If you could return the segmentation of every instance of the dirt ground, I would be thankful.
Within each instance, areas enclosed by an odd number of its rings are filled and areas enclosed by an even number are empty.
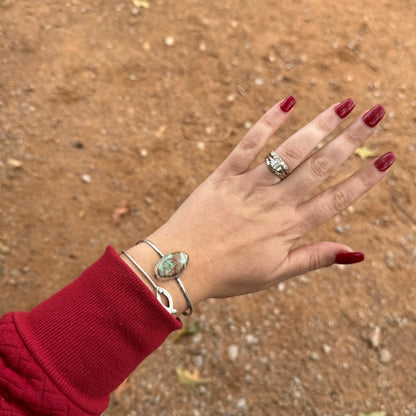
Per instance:
[[[230,300],[212,300],[200,305],[186,324],[200,323],[198,334],[176,340],[175,334],[134,372],[114,395],[106,415],[254,415],[356,416],[382,410],[386,416],[416,415],[416,163],[416,0],[368,0],[364,2],[241,0],[151,0],[147,2],[116,0],[88,2],[79,0],[56,1],[0,0],[0,314],[13,310],[28,310],[75,278],[111,244],[121,251],[162,224],[194,188],[220,163],[256,119],[275,102],[292,93],[299,101],[290,120],[270,144],[270,149],[334,102],[350,97],[357,101],[356,116],[379,102],[388,109],[384,122],[367,144],[376,156],[393,150],[399,159],[385,180],[345,212],[307,238],[309,242],[321,239],[343,242],[366,254],[366,262],[351,266],[337,266],[298,277],[269,291]],[[208,383],[191,386],[179,383],[175,369],[197,370]],[[354,154],[337,173],[334,181],[346,176],[364,162]]]

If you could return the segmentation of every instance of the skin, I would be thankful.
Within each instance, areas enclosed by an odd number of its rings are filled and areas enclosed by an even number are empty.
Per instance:
[[[354,251],[349,247],[340,243],[322,241],[307,245],[299,246],[300,239],[341,212],[374,186],[387,173],[378,171],[373,161],[365,164],[347,179],[311,198],[312,191],[337,169],[375,130],[364,123],[361,115],[320,150],[311,154],[317,145],[344,122],[334,111],[337,103],[326,110],[280,145],[275,151],[288,165],[290,176],[282,180],[271,172],[265,163],[255,164],[256,157],[271,151],[265,147],[269,139],[291,114],[281,111],[279,101],[258,120],[220,166],[195,190],[166,223],[146,238],[155,243],[164,254],[181,250],[189,254],[190,262],[181,279],[194,305],[208,298],[220,298],[241,295],[265,289],[291,277],[334,264],[336,253]],[[140,244],[129,249],[128,253],[152,276],[154,266],[160,257],[146,244]],[[174,307],[182,313],[188,306],[175,281],[159,283],[171,293]],[[122,257],[149,287],[151,287],[124,255]]]

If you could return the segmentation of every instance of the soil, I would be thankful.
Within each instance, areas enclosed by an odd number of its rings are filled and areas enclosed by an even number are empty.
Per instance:
[[[186,325],[199,324],[198,334],[177,339],[175,333],[126,380],[113,396],[105,416],[124,415],[352,415],[382,411],[389,416],[416,415],[416,163],[416,2],[412,0],[368,0],[364,2],[241,0],[150,0],[146,2],[119,0],[87,2],[79,0],[58,1],[0,0],[0,312],[29,309],[77,277],[110,243],[121,251],[162,224],[189,194],[222,161],[255,120],[275,102],[292,93],[299,100],[291,119],[270,143],[270,149],[333,103],[350,96],[357,101],[356,116],[380,102],[388,110],[384,121],[367,146],[377,155],[393,150],[399,158],[386,179],[346,211],[308,237],[308,241],[323,239],[343,242],[366,254],[366,262],[351,266],[335,266],[296,278],[268,291],[235,299],[211,300],[199,306]],[[179,383],[175,369],[197,370],[207,384],[187,385]],[[358,155],[353,155],[332,179],[340,180],[364,163]]]

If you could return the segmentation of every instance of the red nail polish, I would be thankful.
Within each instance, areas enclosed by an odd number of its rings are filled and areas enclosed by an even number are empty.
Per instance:
[[[374,161],[374,163],[377,169],[381,172],[383,172],[390,168],[391,165],[395,162],[396,158],[395,154],[391,152],[388,152],[380,157]]]
[[[348,98],[336,106],[334,111],[342,119],[348,116],[354,108],[355,107],[355,103],[352,99]]]
[[[362,118],[366,125],[370,127],[375,127],[381,120],[384,117],[385,113],[385,109],[380,105],[376,105],[365,114]]]
[[[288,96],[285,100],[284,99],[280,105],[281,110],[284,112],[289,112],[293,107],[296,103],[296,99],[292,96]]]
[[[341,252],[336,254],[335,262],[338,264],[351,264],[360,262],[364,260],[364,253],[360,252]]]

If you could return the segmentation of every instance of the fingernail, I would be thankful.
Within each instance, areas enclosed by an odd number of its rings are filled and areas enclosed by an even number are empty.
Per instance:
[[[390,168],[391,165],[395,162],[396,158],[395,154],[391,152],[388,152],[383,155],[374,161],[374,163],[377,169],[381,172],[383,172]]]
[[[289,97],[285,98],[280,105],[281,110],[284,112],[289,112],[293,107],[296,103],[296,99],[292,96],[287,96]]]
[[[337,105],[334,111],[342,119],[348,116],[354,108],[355,107],[355,103],[352,99],[348,98]]]
[[[381,120],[384,117],[385,113],[385,109],[380,105],[376,105],[365,114],[362,118],[366,125],[370,127],[375,127]]]
[[[364,260],[364,253],[360,252],[341,252],[336,254],[335,262],[338,264],[351,264],[360,262]]]

